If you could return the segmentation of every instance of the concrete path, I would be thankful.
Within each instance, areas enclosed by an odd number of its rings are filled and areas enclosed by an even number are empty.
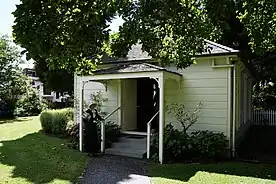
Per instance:
[[[105,156],[101,157],[90,158],[88,162],[87,167],[83,176],[80,182],[82,184],[150,184],[150,179],[147,175],[147,171],[146,167],[148,162],[138,159],[131,158],[116,156]]]

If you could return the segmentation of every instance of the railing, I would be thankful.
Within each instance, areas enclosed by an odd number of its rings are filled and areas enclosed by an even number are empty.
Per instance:
[[[111,116],[121,108],[119,105],[118,107],[105,117],[104,117],[102,122],[101,123],[101,152],[104,153],[105,149],[105,123],[106,119],[107,119]]]
[[[272,110],[254,110],[252,114],[253,125],[261,125],[276,126],[276,111]]]
[[[154,119],[159,113],[159,110],[150,120],[147,124],[147,159],[151,158],[150,157],[150,149],[151,135],[151,124]]]

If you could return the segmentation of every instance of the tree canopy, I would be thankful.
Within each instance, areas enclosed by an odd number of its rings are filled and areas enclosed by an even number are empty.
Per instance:
[[[91,72],[99,61],[98,59],[104,51],[104,45],[109,39],[108,23],[116,15],[120,15],[125,22],[119,29],[119,34],[111,40],[111,52],[117,56],[123,56],[132,45],[138,42],[142,43],[143,49],[156,59],[165,64],[173,64],[181,68],[189,66],[195,53],[200,52],[204,49],[204,39],[209,39],[240,50],[242,61],[248,65],[252,65],[259,71],[270,67],[262,58],[275,55],[276,35],[276,23],[275,2],[271,0],[155,0],[116,0],[108,1],[96,0],[92,1],[66,0],[53,1],[49,0],[22,0],[14,13],[15,19],[13,31],[16,42],[26,49],[28,57],[32,58],[37,61],[45,61],[50,68],[58,68],[85,73]]]
[[[18,49],[7,36],[0,35],[0,111],[4,110],[6,108],[13,110],[15,107],[16,103],[22,94],[23,95],[27,91],[29,86],[28,83],[29,82],[22,72],[22,70],[18,67],[21,62],[22,62],[21,57],[21,55]],[[8,112],[12,114],[14,112]]]
[[[74,86],[74,75],[72,71],[70,71],[63,69],[58,68],[50,69],[46,61],[35,62],[35,68],[34,66],[37,75],[42,83],[43,83],[44,88],[46,88],[52,91],[59,92],[67,92],[70,94],[74,93],[73,92]]]

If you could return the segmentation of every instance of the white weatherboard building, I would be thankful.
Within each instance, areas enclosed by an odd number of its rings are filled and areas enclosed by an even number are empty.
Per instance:
[[[52,102],[61,102],[62,100],[62,95],[59,93],[52,91],[47,90],[45,89],[43,84],[39,79],[39,77],[37,77],[35,70],[31,68],[24,68],[23,71],[28,77],[31,81],[31,84],[33,88],[37,89],[38,93],[40,98],[44,98],[47,99]]]
[[[190,131],[205,130],[209,130],[215,132],[223,132],[229,140],[229,148],[234,156],[236,147],[249,126],[251,118],[251,93],[253,77],[249,71],[240,60],[239,56],[239,51],[207,40],[204,42],[209,51],[196,56],[196,63],[185,69],[178,69],[173,66],[160,67],[147,53],[141,51],[141,45],[134,45],[126,58],[114,60],[110,60],[102,64],[93,76],[81,76],[75,75],[74,92],[76,100],[75,107],[75,122],[80,123],[81,129],[83,125],[80,114],[83,110],[81,105],[82,100],[89,101],[89,95],[93,92],[102,91],[104,95],[108,98],[104,105],[104,111],[113,114],[107,119],[120,125],[122,133],[129,135],[143,135],[148,136],[142,139],[138,146],[131,147],[133,142],[129,141],[129,148],[123,148],[115,145],[105,151],[103,143],[102,146],[102,151],[113,154],[141,157],[145,154],[149,157],[149,146],[151,129],[157,124],[159,131],[159,162],[163,163],[163,131],[166,124],[171,123],[177,128],[181,128],[181,125],[172,117],[167,114],[164,109],[165,106],[172,103],[181,103],[191,110],[195,109],[199,101],[203,102],[204,106],[197,122],[189,129]],[[80,136],[81,149],[82,151],[82,136]]]

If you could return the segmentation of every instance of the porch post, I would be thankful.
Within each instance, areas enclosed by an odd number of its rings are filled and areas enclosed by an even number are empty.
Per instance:
[[[83,123],[82,119],[83,109],[83,103],[84,89],[84,85],[85,83],[81,81],[79,86],[80,88],[79,106],[79,149],[82,153],[83,149]]]
[[[163,145],[164,123],[164,83],[163,72],[162,74],[159,78],[159,110],[160,110],[159,115],[159,160],[160,164],[163,164]]]

